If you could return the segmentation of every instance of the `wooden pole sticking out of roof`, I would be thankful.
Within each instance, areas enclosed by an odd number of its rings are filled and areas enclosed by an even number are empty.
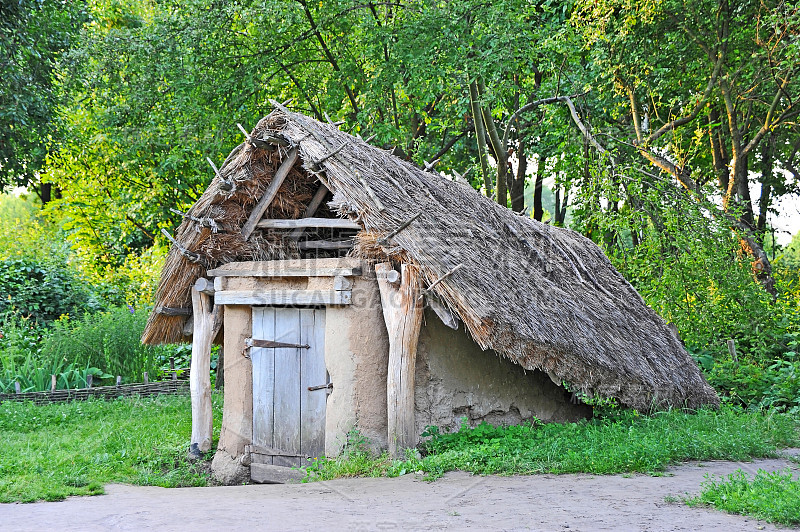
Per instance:
[[[419,298],[421,279],[419,267],[409,264],[403,264],[401,268],[401,282],[399,287],[389,281],[390,272],[393,271],[390,263],[380,263],[375,266],[384,316],[389,338],[389,355],[387,381],[388,437],[390,455],[394,458],[401,458],[404,450],[416,446],[418,436],[415,424],[414,381],[417,347],[423,316],[423,305]]]
[[[278,169],[264,194],[252,211],[247,221],[242,228],[241,232],[244,239],[247,241],[266,210],[277,194],[278,190],[288,175],[288,174],[298,159],[298,152],[297,148],[292,148],[286,158]]]
[[[190,251],[180,244],[166,229],[162,228],[161,231],[168,239],[171,243],[177,247],[181,254],[193,262],[196,262],[205,266],[205,262],[203,258],[200,254]]]
[[[384,237],[378,240],[378,245],[386,245],[390,239],[397,235],[398,233],[406,228],[423,213],[419,212],[414,215],[401,224],[394,230],[388,234]]]
[[[317,210],[320,206],[329,191],[327,187],[324,184],[320,183],[320,185],[305,211],[303,215],[303,218],[313,217]],[[292,232],[289,238],[296,241],[301,237],[304,231],[304,228],[299,228]]]
[[[212,168],[215,174],[220,180],[219,188],[226,192],[230,192],[234,190],[235,186],[233,182],[228,180],[221,174],[219,170],[214,163],[209,157],[205,157]]]

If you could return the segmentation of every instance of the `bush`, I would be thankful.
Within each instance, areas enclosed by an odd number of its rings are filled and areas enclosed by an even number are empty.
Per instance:
[[[87,311],[97,310],[100,306],[99,302],[90,294],[70,271],[64,267],[22,258],[11,258],[0,261],[0,293],[4,294],[0,302],[0,314],[12,311],[24,316],[28,316],[38,323],[42,324],[51,322],[63,315],[80,315]]]

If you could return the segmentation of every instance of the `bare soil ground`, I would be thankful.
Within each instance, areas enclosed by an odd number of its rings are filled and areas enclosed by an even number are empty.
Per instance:
[[[691,508],[682,503],[668,501],[697,493],[705,475],[724,476],[740,468],[748,472],[791,468],[797,473],[797,465],[782,458],[743,463],[721,462],[690,463],[671,468],[663,476],[629,475],[598,476],[586,475],[489,476],[483,477],[454,472],[432,483],[410,474],[396,479],[349,479],[307,484],[168,489],[110,484],[104,496],[72,498],[62,502],[0,505],[0,523],[17,530],[247,530],[433,530],[446,529],[582,531],[587,530],[685,531],[706,530],[778,530],[773,526],[751,518],[722,513],[708,508]]]

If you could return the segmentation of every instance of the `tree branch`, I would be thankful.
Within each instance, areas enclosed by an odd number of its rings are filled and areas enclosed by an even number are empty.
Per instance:
[[[324,53],[332,67],[335,71],[341,74],[341,70],[336,60],[324,40],[308,7],[306,0],[296,0],[300,3],[304,10],[305,15],[317,40],[320,44]],[[359,110],[356,101],[355,96],[353,92],[344,80],[342,80],[343,87],[350,101],[354,111],[357,114]]]

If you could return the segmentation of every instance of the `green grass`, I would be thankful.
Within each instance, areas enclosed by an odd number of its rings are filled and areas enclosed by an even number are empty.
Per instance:
[[[484,425],[473,428],[463,427],[456,433],[440,434],[435,430],[425,446],[426,455],[422,457],[409,453],[405,460],[390,460],[386,454],[376,457],[369,452],[363,442],[352,442],[340,458],[320,460],[308,470],[307,480],[322,480],[351,476],[395,476],[412,472],[424,472],[428,479],[436,478],[448,471],[459,470],[482,474],[586,473],[603,474],[631,472],[652,473],[664,470],[666,466],[683,461],[719,459],[742,461],[754,458],[775,456],[778,449],[798,444],[798,423],[788,416],[771,413],[748,413],[728,406],[717,411],[702,410],[694,414],[672,411],[649,416],[626,412],[617,417],[566,424],[532,424],[500,428]]]
[[[690,506],[709,505],[727,512],[747,515],[788,526],[800,525],[800,480],[793,478],[791,471],[768,473],[760,469],[753,478],[739,470],[721,481],[709,477],[703,484],[701,494],[697,497],[686,501]]]
[[[38,500],[56,501],[71,495],[99,494],[103,492],[103,484],[117,482],[168,487],[206,485],[208,479],[202,464],[195,465],[185,460],[191,434],[190,398],[186,396],[159,396],[151,398],[126,398],[109,401],[92,400],[42,406],[8,402],[0,404],[0,502],[30,502]],[[222,395],[213,394],[216,438],[221,417]]]

